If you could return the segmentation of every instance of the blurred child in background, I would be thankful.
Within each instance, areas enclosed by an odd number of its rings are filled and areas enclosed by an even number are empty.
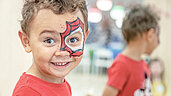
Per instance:
[[[151,71],[151,75],[152,85],[152,90],[153,96],[166,96],[166,86],[164,80],[164,65],[162,61],[160,59],[156,58],[154,59],[153,59],[149,62],[149,66]]]
[[[142,54],[146,53],[147,54],[151,54],[155,48],[159,45],[159,18],[158,16],[153,10],[146,6],[136,5],[125,18],[123,22],[122,29],[123,36],[127,43],[126,47],[123,52],[116,57],[112,65],[108,70],[108,80],[105,88],[103,94],[103,96],[152,96],[151,89],[150,75],[146,66],[147,66],[146,62],[141,58]]]

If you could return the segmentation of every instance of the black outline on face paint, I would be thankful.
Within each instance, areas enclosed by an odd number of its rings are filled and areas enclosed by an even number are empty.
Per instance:
[[[79,18],[78,16],[77,19],[71,22],[66,21],[66,27],[67,27],[65,31],[66,32],[60,33],[61,39],[61,46],[60,50],[63,51],[68,51],[70,54],[70,56],[81,56],[83,54],[84,46],[85,37],[84,30],[84,24],[83,23]],[[83,48],[81,49],[77,49],[79,50],[74,51],[65,44],[65,40],[67,36],[68,36],[73,32],[79,28],[81,28],[83,33],[83,38],[82,36],[83,40]]]

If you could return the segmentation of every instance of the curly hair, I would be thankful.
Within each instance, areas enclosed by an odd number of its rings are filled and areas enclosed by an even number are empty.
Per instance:
[[[30,25],[31,22],[37,14],[39,10],[44,9],[48,9],[52,10],[55,14],[64,14],[66,12],[72,12],[76,11],[77,7],[80,10],[84,18],[85,25],[86,31],[85,29],[86,33],[88,29],[88,23],[87,19],[88,17],[88,13],[87,9],[86,2],[85,0],[25,0],[24,5],[22,11],[22,19],[20,23],[21,23],[21,27],[23,32],[24,32],[28,35],[29,35],[30,27],[29,29]]]
[[[124,21],[123,19],[122,32],[124,37],[127,43],[128,43],[132,40],[133,40],[138,36],[142,36],[143,34],[143,33],[147,32],[152,28],[156,31],[158,26],[158,22],[160,19],[158,15],[153,11],[151,10],[149,6],[136,5],[129,13],[126,17],[125,15]]]

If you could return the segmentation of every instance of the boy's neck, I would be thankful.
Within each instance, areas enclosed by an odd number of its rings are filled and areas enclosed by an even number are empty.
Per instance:
[[[126,56],[127,56],[132,59],[138,61],[142,60],[142,58],[141,57],[144,52],[145,48],[144,44],[139,42],[130,42],[126,47],[124,51],[121,53]]]
[[[37,77],[43,80],[50,82],[59,84],[64,82],[64,78],[57,78],[50,76],[47,75],[49,74],[46,74],[42,72],[41,72],[38,70],[37,70],[35,65],[33,63],[31,67],[30,67],[26,73],[27,74],[29,74]]]

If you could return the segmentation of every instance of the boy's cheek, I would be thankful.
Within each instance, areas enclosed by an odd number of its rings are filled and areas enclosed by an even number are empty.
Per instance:
[[[82,59],[83,55],[79,56],[77,56],[73,57],[77,60],[80,59]]]

